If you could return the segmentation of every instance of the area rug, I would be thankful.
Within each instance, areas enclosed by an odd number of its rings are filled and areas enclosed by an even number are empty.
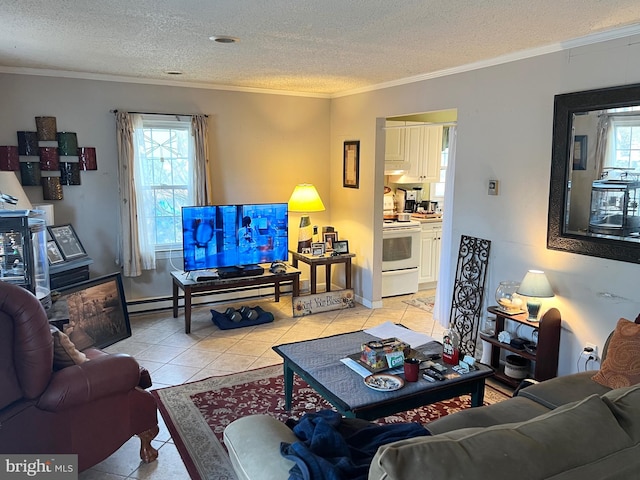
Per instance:
[[[409,300],[405,300],[402,302],[418,308],[419,308],[428,312],[432,312],[434,307],[435,298],[433,295],[428,297],[417,297]]]
[[[199,381],[152,391],[158,402],[160,412],[190,475],[193,480],[235,480],[236,478],[223,442],[223,431],[227,425],[238,418],[254,414],[269,414],[283,421],[289,418],[299,419],[305,412],[313,412],[332,407],[298,376],[294,375],[294,403],[292,411],[284,411],[284,390],[283,367],[278,365],[226,376],[212,377]],[[377,420],[380,424],[415,421],[425,424],[436,419],[470,406],[470,396],[459,397]],[[509,397],[487,385],[485,392],[485,404],[497,403]]]

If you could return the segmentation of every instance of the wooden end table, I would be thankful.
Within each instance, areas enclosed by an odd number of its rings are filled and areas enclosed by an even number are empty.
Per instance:
[[[299,253],[293,250],[288,250],[292,258],[292,266],[297,269],[299,261],[310,265],[310,282],[311,294],[317,293],[317,268],[320,264],[325,266],[325,270],[326,292],[331,291],[331,267],[335,264],[345,264],[345,289],[349,289],[352,287],[351,278],[352,259],[356,255],[352,253],[336,255],[326,254],[323,256],[315,256],[308,254]]]

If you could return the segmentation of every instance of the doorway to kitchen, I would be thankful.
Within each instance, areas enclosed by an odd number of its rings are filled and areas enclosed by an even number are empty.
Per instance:
[[[413,263],[417,264],[417,275],[399,275],[403,272],[393,272],[403,279],[403,289],[389,288],[389,282],[383,281],[382,297],[397,295],[399,291],[407,293],[436,288],[450,292],[447,286],[451,277],[448,261],[441,262],[441,258],[450,259],[451,229],[450,225],[448,241],[444,229],[452,220],[446,217],[452,206],[454,169],[452,154],[455,150],[457,109],[389,117],[385,119],[385,152],[383,225],[383,258],[393,258],[396,253],[388,250],[397,247],[397,242],[384,241],[394,224],[410,221],[419,225],[419,233],[413,235],[413,241],[418,241],[418,248],[411,249],[418,254]],[[383,275],[391,275],[387,272],[389,263],[383,261]]]

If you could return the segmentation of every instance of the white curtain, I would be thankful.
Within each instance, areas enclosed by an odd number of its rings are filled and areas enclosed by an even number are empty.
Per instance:
[[[144,258],[141,252],[141,234],[138,227],[138,201],[136,193],[137,189],[134,174],[136,166],[135,156],[137,139],[135,137],[135,129],[141,127],[142,121],[141,116],[117,111],[116,117],[118,160],[119,188],[120,194],[120,228],[116,263],[120,265],[126,278],[140,276],[150,259]],[[152,258],[155,265],[155,251]]]
[[[195,205],[207,205],[212,203],[211,174],[211,167],[207,152],[208,140],[208,119],[206,115],[195,115],[191,118],[193,149],[195,156],[192,172],[193,198]]]
[[[611,128],[610,117],[605,114],[599,116],[597,128],[596,149],[595,160],[596,178],[601,178],[601,175],[606,164],[606,157],[608,154],[608,145],[614,145],[613,139],[610,139],[610,134],[615,130]],[[573,156],[573,148],[571,152]]]
[[[441,252],[440,256],[441,262],[433,312],[433,318],[440,323],[443,327],[447,328],[449,324],[453,283],[453,273],[450,268],[451,264],[452,238],[454,185],[457,130],[456,125],[449,127],[449,142],[448,161],[445,178],[444,212],[441,239]]]

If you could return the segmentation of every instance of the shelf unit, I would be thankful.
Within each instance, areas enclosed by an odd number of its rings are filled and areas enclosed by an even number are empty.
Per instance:
[[[488,312],[496,316],[495,335],[480,334],[480,338],[491,345],[491,357],[490,364],[495,370],[495,377],[502,382],[515,387],[522,381],[509,377],[504,372],[504,368],[500,363],[501,351],[504,350],[518,355],[532,362],[534,366],[532,373],[534,379],[540,381],[546,380],[557,375],[561,321],[560,312],[555,308],[548,309],[539,322],[531,322],[527,320],[527,314],[509,315],[495,306],[488,307]],[[524,350],[518,349],[498,340],[498,334],[505,329],[505,320],[512,321],[538,330],[538,340],[536,353],[532,354]]]

